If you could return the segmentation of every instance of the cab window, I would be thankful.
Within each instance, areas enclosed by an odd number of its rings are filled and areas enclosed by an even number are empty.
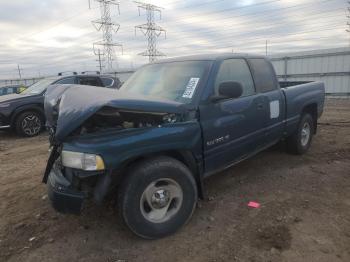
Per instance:
[[[259,58],[255,59],[249,59],[257,90],[261,93],[267,92],[278,89],[278,85],[275,77],[275,73],[273,68],[271,64],[264,59],[262,58]]]
[[[255,94],[254,84],[250,70],[245,60],[243,59],[227,59],[229,60],[224,60],[220,66],[215,83],[215,94],[218,94],[218,89],[220,84],[224,82],[228,82],[233,81],[241,83],[243,87],[243,91],[242,96],[249,96]]]

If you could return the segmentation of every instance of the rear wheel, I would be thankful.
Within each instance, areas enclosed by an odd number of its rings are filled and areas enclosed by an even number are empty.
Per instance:
[[[119,212],[124,222],[132,232],[141,237],[148,239],[154,239],[163,237],[171,234],[175,232],[190,219],[195,208],[197,200],[197,189],[195,181],[191,173],[187,167],[176,159],[165,157],[159,157],[151,159],[145,160],[137,164],[131,171],[120,186],[119,195]]]
[[[43,122],[42,118],[40,114],[34,111],[28,111],[20,114],[16,119],[15,123],[16,133],[21,136],[27,137],[31,137],[35,136],[39,134],[43,126]]]
[[[313,135],[314,133],[314,122],[312,116],[307,113],[302,116],[297,129],[294,134],[287,139],[287,146],[288,152],[295,154],[304,154],[309,148],[311,144]]]

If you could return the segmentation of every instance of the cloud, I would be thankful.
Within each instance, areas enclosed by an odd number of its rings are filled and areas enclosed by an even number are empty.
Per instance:
[[[172,0],[157,1],[151,0],[150,3],[163,6],[161,19],[156,15],[156,22],[167,30],[166,40],[162,34],[158,39],[157,47],[169,57],[210,52],[242,52],[265,53],[265,43],[268,39],[269,54],[310,49],[338,47],[347,45],[347,36],[345,32],[346,16],[346,1],[338,0],[242,0],[238,1],[220,0],[190,0],[186,1]],[[9,78],[16,77],[16,67],[19,63],[26,78],[42,74],[55,74],[60,71],[71,70],[75,71],[96,70],[98,64],[91,45],[95,42],[101,40],[102,33],[96,31],[91,22],[100,17],[99,4],[95,1],[91,0],[91,9],[88,9],[88,0],[14,0],[0,2],[0,78]],[[148,58],[136,55],[147,49],[147,40],[141,31],[135,31],[135,26],[146,23],[145,10],[139,9],[133,1],[122,1],[120,5],[120,15],[115,5],[111,10],[113,21],[120,24],[119,32],[114,35],[114,41],[123,44],[123,56],[121,49],[116,48],[119,68],[128,68],[146,63]]]

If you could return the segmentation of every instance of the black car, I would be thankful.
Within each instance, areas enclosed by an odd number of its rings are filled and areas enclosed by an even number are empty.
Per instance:
[[[87,85],[112,88],[119,88],[120,80],[111,76],[103,75],[89,75],[83,74],[79,75],[75,75],[51,77],[43,79],[32,85],[19,94],[13,94],[2,96],[0,96],[0,129],[8,129],[16,131],[19,136],[30,137],[38,135],[43,128],[45,123],[44,108],[44,97],[47,87],[54,84],[72,84]]]
[[[0,96],[11,94],[17,94],[25,90],[26,88],[25,86],[21,85],[9,85],[5,86],[1,86],[0,89]]]

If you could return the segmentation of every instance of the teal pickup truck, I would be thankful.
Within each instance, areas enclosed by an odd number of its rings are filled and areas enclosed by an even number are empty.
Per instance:
[[[282,140],[286,140],[288,151],[295,154],[303,154],[308,150],[317,128],[317,121],[323,111],[325,92],[323,83],[313,82],[290,86],[286,81],[281,89],[270,61],[262,56],[224,54],[183,57],[165,60],[144,66],[132,75],[118,91],[75,85],[49,86],[45,99],[45,110],[52,148],[43,180],[48,186],[48,191],[53,207],[62,213],[79,213],[88,197],[100,203],[108,193],[117,197],[120,217],[133,232],[142,238],[152,239],[163,237],[175,232],[190,219],[199,197],[204,197],[203,179],[250,157]]]

